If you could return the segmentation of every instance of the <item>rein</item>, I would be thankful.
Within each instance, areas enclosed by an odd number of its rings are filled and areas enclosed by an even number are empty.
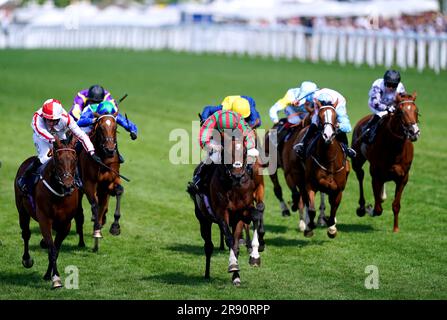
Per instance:
[[[52,188],[48,182],[44,179],[42,175],[39,175],[39,178],[43,183],[47,189],[55,195],[62,198],[65,197],[65,194],[58,193],[57,191]],[[54,151],[57,153],[61,151],[68,151],[76,153],[75,149],[71,148],[61,148]],[[63,177],[73,176],[69,173],[64,173]],[[56,177],[60,180],[62,179],[58,176]]]

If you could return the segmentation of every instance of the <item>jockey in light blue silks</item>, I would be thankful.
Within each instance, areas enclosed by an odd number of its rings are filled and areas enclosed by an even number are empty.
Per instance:
[[[137,138],[137,126],[131,121],[124,117],[119,113],[118,114],[118,109],[112,101],[104,101],[98,104],[92,104],[84,108],[79,119],[77,123],[80,128],[88,134],[92,129],[93,125],[96,119],[96,115],[116,114],[116,122],[130,133],[131,139],[134,140]],[[124,163],[124,160],[120,154],[117,148],[118,156],[119,154],[120,163]]]
[[[352,129],[346,107],[346,99],[338,92],[334,90],[326,88],[319,89],[307,95],[306,100],[313,105],[313,109],[311,123],[308,130],[300,143],[296,144],[293,148],[303,159],[304,157],[308,142],[313,135],[318,129],[319,122],[318,111],[318,107],[314,100],[315,99],[319,101],[322,106],[329,105],[333,105],[337,102],[336,110],[337,118],[338,130],[336,138],[341,144],[346,154],[352,158],[356,156],[356,152],[352,149],[348,147],[348,142],[347,135]]]

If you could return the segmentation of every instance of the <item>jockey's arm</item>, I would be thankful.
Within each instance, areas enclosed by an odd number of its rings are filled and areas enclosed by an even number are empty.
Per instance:
[[[203,111],[202,112],[201,116],[203,120],[204,121],[210,117],[213,113],[217,111],[222,110],[222,105],[218,105],[220,106],[208,106],[204,107]]]
[[[122,114],[118,114],[116,119],[118,124],[124,128],[129,132],[131,132],[137,134],[137,132],[138,130],[136,125],[130,120],[129,120],[121,115]]]
[[[210,143],[212,136],[213,130],[216,128],[217,122],[216,116],[214,114],[209,117],[206,120],[203,124],[200,129],[199,136],[199,143],[201,148],[206,149]]]
[[[338,126],[340,131],[347,133],[351,132],[352,128],[350,122],[346,109],[346,106],[342,105],[338,105],[336,109]]]
[[[379,111],[383,111],[387,109],[387,107],[386,105],[381,103],[381,95],[382,95],[380,87],[374,85],[371,89],[369,93],[369,96],[368,105],[372,108]]]
[[[293,93],[293,90],[288,90],[284,96],[284,97],[278,100],[270,109],[269,113],[270,117],[274,123],[275,123],[279,122],[278,113],[279,111],[284,110],[287,106],[292,105],[293,105],[295,101],[295,97]]]
[[[91,154],[94,153],[95,148],[87,135],[84,131],[82,131],[74,119],[69,115],[68,116],[67,125],[68,127],[71,131],[81,142],[85,150]]]
[[[73,101],[73,104],[69,112],[69,113],[76,121],[79,119],[84,108],[87,100],[87,97],[82,92],[78,92]]]
[[[81,114],[81,115],[78,121],[77,120],[77,125],[80,127],[87,127],[93,124],[95,116],[94,115],[90,107],[87,107]]]
[[[44,122],[43,118],[38,115],[38,113],[35,113],[33,117],[31,125],[33,129],[33,130],[40,138],[45,140],[51,143],[55,140],[54,136],[47,130]]]

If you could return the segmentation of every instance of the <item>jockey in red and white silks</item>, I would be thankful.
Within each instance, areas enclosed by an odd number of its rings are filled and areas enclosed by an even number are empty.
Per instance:
[[[56,136],[61,140],[66,138],[66,132],[69,130],[80,140],[85,150],[91,154],[94,154],[95,149],[87,134],[80,129],[76,122],[63,108],[60,102],[54,99],[49,99],[44,102],[42,107],[34,113],[31,125],[34,131],[33,138],[39,160],[43,164],[47,162],[50,158],[49,153]]]

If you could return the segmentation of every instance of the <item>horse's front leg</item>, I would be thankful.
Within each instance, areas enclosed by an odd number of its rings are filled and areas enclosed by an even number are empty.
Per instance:
[[[280,206],[282,215],[284,217],[290,216],[290,212],[288,208],[286,203],[284,201],[283,196],[282,189],[279,183],[278,175],[276,170],[270,177],[274,187],[274,193],[276,197],[280,202]]]
[[[44,213],[37,209],[37,218],[39,222],[39,226],[43,237],[43,240],[48,248],[48,267],[46,272],[43,278],[45,280],[52,280],[53,284],[52,285],[53,288],[57,288],[62,286],[62,284],[56,267],[57,253],[57,249],[53,241],[52,234],[52,223]]]
[[[364,216],[366,212],[365,205],[364,188],[363,184],[364,178],[365,173],[362,167],[365,161],[365,160],[362,156],[361,158],[361,154],[358,150],[357,152],[358,156],[354,158],[352,162],[353,170],[355,171],[356,175],[359,185],[359,206],[356,211],[356,213],[359,217],[363,217]]]
[[[320,192],[320,201],[319,212],[318,221],[318,225],[322,227],[327,226],[327,218],[325,214],[326,207],[325,204],[325,194],[322,192]]]
[[[335,238],[337,234],[336,221],[336,213],[341,201],[342,197],[342,193],[340,190],[338,193],[332,194],[329,195],[329,202],[331,206],[330,216],[327,222],[328,227],[327,234],[329,238]]]
[[[230,247],[229,265],[228,272],[232,272],[233,274],[232,279],[233,285],[238,286],[239,286],[241,282],[239,272],[238,258],[239,252],[239,240],[241,237],[244,227],[244,222],[241,220],[236,223],[236,225],[232,227],[234,231],[233,234],[233,246]]]
[[[253,208],[250,213],[253,223],[253,239],[251,242],[252,246],[252,250],[250,254],[249,263],[252,266],[256,266],[254,267],[260,266],[261,262],[259,251],[260,244],[259,239],[259,232],[262,216],[262,211],[256,210],[258,209]]]
[[[383,211],[382,204],[383,200],[382,199],[382,192],[384,184],[385,183],[378,178],[377,178],[375,174],[372,174],[372,183],[374,198],[375,200],[374,209],[369,211],[368,213],[372,216],[379,216],[381,215]]]
[[[114,191],[116,195],[116,206],[114,216],[114,221],[112,225],[111,224],[110,232],[111,234],[116,236],[120,234],[120,227],[119,220],[121,216],[120,211],[120,207],[121,197],[124,192],[124,188],[119,184],[116,184],[114,190]]]
[[[306,227],[304,231],[304,236],[307,237],[311,237],[314,235],[313,231],[316,227],[314,220],[316,215],[315,204],[315,192],[310,186],[306,186],[309,201],[309,205],[307,206],[306,223]]]
[[[394,217],[394,221],[393,232],[398,232],[399,230],[398,221],[398,217],[400,210],[400,203],[403,190],[406,185],[407,184],[409,175],[407,173],[404,178],[396,182],[395,196],[393,201],[392,206]]]

